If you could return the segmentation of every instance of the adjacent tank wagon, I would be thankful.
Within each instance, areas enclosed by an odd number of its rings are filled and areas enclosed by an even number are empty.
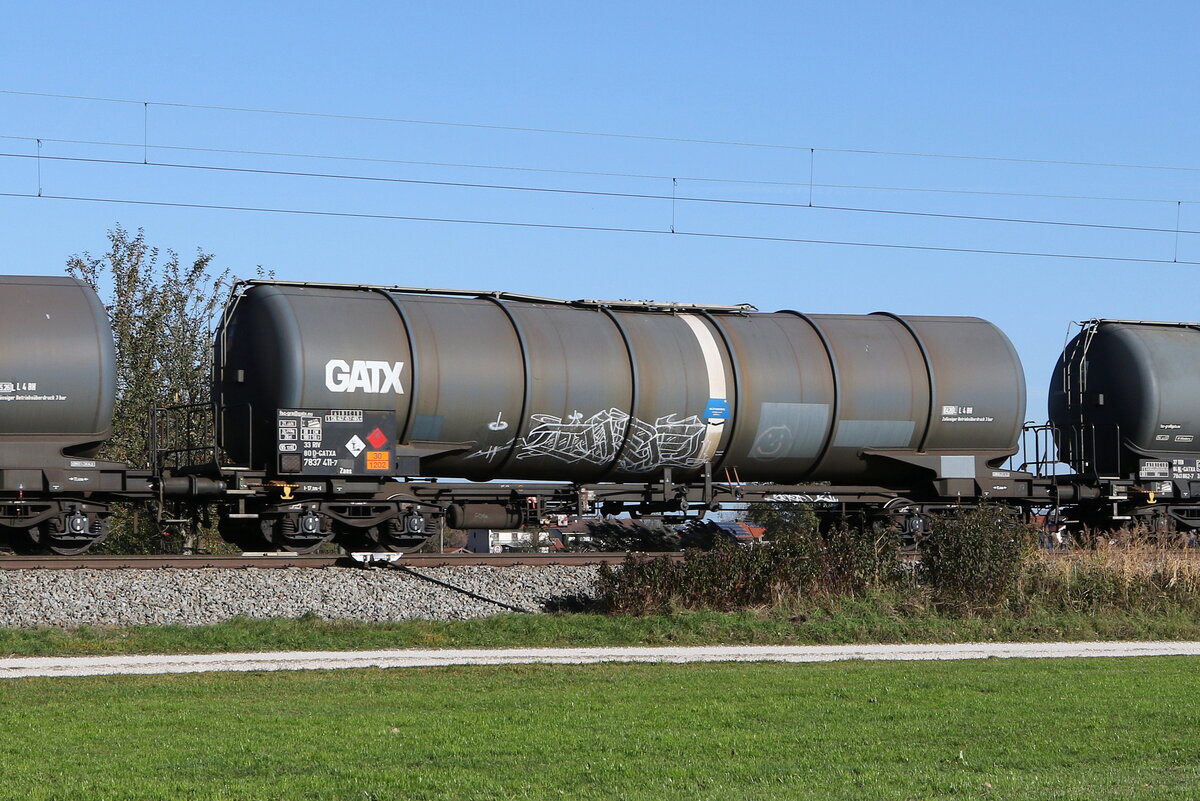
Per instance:
[[[125,465],[96,460],[97,450],[111,436],[116,378],[114,344],[105,309],[89,286],[73,278],[62,277],[0,276],[0,485],[0,534],[19,550],[53,550],[60,553],[79,553],[107,533],[109,506],[96,498],[149,493],[148,473],[131,473]]]
[[[1055,434],[1058,460],[1075,470],[1061,495],[1076,506],[1072,512],[1088,524],[1100,526],[1114,520],[1142,519],[1157,528],[1200,525],[1200,511],[1193,500],[1200,497],[1200,324],[1119,320],[1095,320],[1086,322],[1064,350],[1055,368],[1049,394],[1049,415]]]

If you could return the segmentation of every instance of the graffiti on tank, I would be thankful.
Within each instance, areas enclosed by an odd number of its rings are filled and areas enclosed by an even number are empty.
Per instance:
[[[695,414],[679,420],[675,414],[657,418],[654,424],[634,418],[631,424],[629,441],[620,463],[621,468],[630,472],[645,472],[666,466],[699,467],[703,462],[695,456],[700,452],[708,425]]]
[[[629,416],[614,408],[594,414],[586,419],[576,410],[564,420],[556,416],[547,414],[535,414],[530,417],[534,424],[525,437],[520,439],[517,455],[518,459],[545,457],[555,458],[568,463],[585,462],[596,464],[607,464],[614,460],[629,424]]]
[[[695,457],[700,451],[707,425],[696,415],[681,418],[676,413],[660,417],[652,422],[631,417],[622,410],[611,408],[586,417],[576,411],[564,418],[548,414],[531,415],[533,425],[525,436],[502,445],[485,448],[469,457],[492,460],[516,445],[515,459],[549,458],[568,463],[610,464],[615,460],[628,433],[628,442],[618,464],[618,469],[629,472],[649,472],[662,467],[698,467],[702,462]]]

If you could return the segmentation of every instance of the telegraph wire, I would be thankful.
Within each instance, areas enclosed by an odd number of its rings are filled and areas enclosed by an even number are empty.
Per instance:
[[[436,126],[503,131],[680,143],[786,150],[810,150],[807,146],[711,139],[659,136],[578,130],[420,119],[293,110],[198,104],[164,101],[149,101],[91,96],[45,93],[0,89],[0,94],[98,102],[151,105],[172,108],[343,120],[429,126]]]
[[[23,198],[175,208],[252,212],[344,218],[441,223],[597,232],[642,234],[767,242],[861,247],[917,251],[1052,258],[1135,263],[1171,264],[1200,266],[1200,261],[1028,251],[983,249],[842,240],[832,240],[730,233],[607,226],[599,226],[443,217],[417,216],[279,208],[79,196],[0,192],[0,197]]]
[[[520,166],[396,159],[325,154],[320,154],[156,144],[150,145],[149,149],[236,155],[247,155],[289,158],[406,165],[513,171],[570,175],[666,180],[676,177],[680,180],[773,185],[804,187],[807,183],[763,180],[686,176],[673,176],[653,174],[574,170]],[[144,148],[142,143],[96,140],[40,138],[42,142],[128,148]],[[0,135],[0,140],[35,141],[34,137],[10,135]]]
[[[1198,204],[1200,200],[1181,200],[1177,198],[1153,198],[1068,194],[1031,193],[1027,192],[1010,192],[991,190],[977,190],[884,186],[836,184],[819,184],[813,184],[818,188],[848,189],[853,190],[898,192],[965,195],[1043,199],[1080,200],[1114,202],[1172,204],[1180,203],[1187,204]],[[797,184],[802,187],[808,184]]]
[[[294,171],[150,161],[146,162],[86,157],[30,155],[0,152],[0,158],[37,159],[39,167],[39,181],[42,160],[120,166],[142,166],[241,174],[357,181],[426,186],[552,194],[671,202],[673,218],[675,203],[682,202],[791,209],[811,209],[842,212],[916,217],[965,221],[1008,223],[1103,230],[1155,233],[1200,234],[1200,230],[1181,229],[1177,226],[1168,228],[960,214],[805,203],[797,203],[676,195],[606,191],[405,178]]]
[[[546,128],[379,116],[342,114],[338,113],[200,104],[36,92],[7,89],[0,89],[0,94],[87,101],[227,112],[430,126],[438,126],[503,131],[708,145],[798,151],[814,151],[848,154],[1035,164],[1166,171],[1200,172],[1200,167],[1046,159],[909,151],[892,151],[875,149],[825,148],[775,143],[634,134],[581,130]]]
[[[738,184],[788,187],[806,189],[816,188],[870,191],[968,195],[1046,199],[1086,200],[1094,201],[1175,204],[1198,204],[1200,200],[1181,200],[1177,198],[1155,198],[1021,192],[822,183],[695,176],[556,169],[524,166],[412,160],[269,151],[170,145],[147,145],[141,143],[95,140],[44,138],[0,134],[0,140],[89,145],[93,146],[150,149],[190,152],[355,162],[555,174],[565,175]]]

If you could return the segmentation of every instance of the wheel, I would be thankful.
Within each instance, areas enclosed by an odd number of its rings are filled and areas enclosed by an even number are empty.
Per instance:
[[[53,518],[42,523],[36,529],[36,540],[44,550],[58,555],[69,556],[82,554],[106,538],[110,531],[109,521],[96,515],[75,511],[62,517]]]
[[[385,496],[377,496],[387,500],[408,502],[408,506],[400,506],[397,510],[398,516],[390,518],[380,525],[363,528],[352,527],[345,524],[335,524],[338,528],[336,542],[347,552],[359,551],[409,553],[419,550],[431,536],[426,518],[420,513],[415,496],[402,493],[393,493]]]
[[[300,514],[288,514],[278,518],[260,520],[261,535],[277,549],[300,554],[314,552],[320,545],[334,538],[334,530],[328,517],[310,510]]]
[[[1181,532],[1176,520],[1169,515],[1165,510],[1157,509],[1150,513],[1137,516],[1136,520],[1143,528],[1143,532],[1147,537],[1150,543],[1160,545],[1168,545],[1178,547],[1181,543],[1186,541],[1186,535]]]

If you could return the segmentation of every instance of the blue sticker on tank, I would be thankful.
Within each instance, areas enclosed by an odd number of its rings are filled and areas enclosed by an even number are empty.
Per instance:
[[[703,417],[710,420],[717,419],[726,420],[730,418],[730,411],[727,399],[719,398],[710,398],[707,403]]]

